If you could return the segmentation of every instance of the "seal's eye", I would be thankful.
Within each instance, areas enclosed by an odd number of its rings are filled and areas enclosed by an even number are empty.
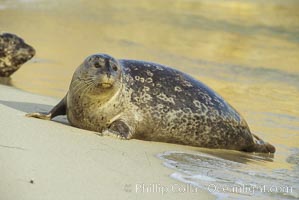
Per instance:
[[[102,67],[101,66],[99,62],[95,62],[94,65],[94,67],[98,68]]]
[[[110,61],[111,68],[115,71],[119,70],[117,69],[119,68],[115,65],[117,64],[115,64],[111,62]]]
[[[12,40],[13,41],[9,41],[9,45],[15,45],[16,43],[16,42]]]

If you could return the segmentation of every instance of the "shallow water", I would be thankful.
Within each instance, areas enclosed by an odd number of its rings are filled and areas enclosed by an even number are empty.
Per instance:
[[[273,158],[259,155],[222,151],[200,151],[193,155],[174,152],[159,155],[170,167],[175,165],[178,172],[173,177],[185,182],[189,181],[206,189],[206,184],[211,180],[218,184],[223,184],[224,179],[228,185],[241,184],[271,185],[274,181],[277,185],[290,184],[294,188],[291,194],[258,192],[254,197],[269,198],[299,198],[298,176],[299,128],[299,2],[295,0],[278,1],[232,0],[155,0],[151,1],[115,0],[90,1],[76,0],[0,0],[0,31],[16,33],[37,49],[37,54],[31,62],[27,63],[5,83],[32,92],[59,97],[63,97],[67,90],[74,69],[89,55],[98,52],[105,52],[117,58],[128,58],[152,61],[172,66],[192,75],[207,84],[219,93],[243,115],[253,131],[262,138],[276,146],[277,152]],[[239,194],[223,192],[217,197],[247,198],[249,194]]]
[[[186,184],[190,184],[205,190],[213,194],[219,199],[252,199],[254,196],[254,199],[299,199],[298,189],[299,191],[299,169],[298,167],[299,153],[298,149],[291,149],[291,155],[285,160],[291,167],[278,167],[275,160],[272,156],[268,155],[247,154],[242,152],[216,151],[209,152],[204,150],[197,153],[171,152],[166,152],[159,155],[160,158],[164,160],[164,165],[177,171],[170,176]]]

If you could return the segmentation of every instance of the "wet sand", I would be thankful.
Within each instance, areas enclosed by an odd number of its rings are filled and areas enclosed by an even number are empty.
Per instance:
[[[27,200],[40,199],[98,199],[179,199],[183,198],[190,199],[215,199],[205,191],[188,188],[189,186],[171,179],[169,176],[173,171],[163,166],[162,161],[157,158],[156,154],[162,152],[176,150],[188,152],[195,152],[192,148],[178,145],[132,140],[126,141],[108,137],[100,137],[92,132],[79,129],[69,126],[64,118],[59,118],[57,122],[24,117],[25,113],[36,111],[47,111],[60,100],[58,99],[32,94],[10,87],[0,85],[0,122],[1,126],[0,135],[0,169],[1,173],[0,188],[1,199],[11,200],[18,199]],[[186,192],[179,188],[187,188]]]

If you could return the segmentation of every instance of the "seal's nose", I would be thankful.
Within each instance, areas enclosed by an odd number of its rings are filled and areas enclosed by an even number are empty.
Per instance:
[[[92,65],[92,66],[98,69],[97,72],[99,74],[105,74],[108,78],[108,80],[111,76],[111,72],[109,63],[109,59],[103,58],[103,56],[99,57],[100,56],[96,56],[92,61],[91,59]]]
[[[32,58],[36,53],[36,52],[34,48],[30,46],[29,52],[31,55]]]

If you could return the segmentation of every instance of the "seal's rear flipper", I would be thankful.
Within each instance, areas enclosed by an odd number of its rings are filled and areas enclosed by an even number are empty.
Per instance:
[[[274,146],[268,143],[265,143],[261,144],[254,144],[252,152],[263,153],[275,153],[276,150]]]
[[[51,110],[51,111],[47,113],[29,113],[25,115],[28,117],[32,117],[41,119],[50,120],[55,117],[59,115],[66,115],[66,99],[67,95],[52,109]]]
[[[266,153],[275,153],[276,149],[274,146],[269,143],[265,142],[257,136],[254,134],[252,134],[254,139],[254,144],[252,145],[248,148],[244,149],[244,151],[249,152]]]

